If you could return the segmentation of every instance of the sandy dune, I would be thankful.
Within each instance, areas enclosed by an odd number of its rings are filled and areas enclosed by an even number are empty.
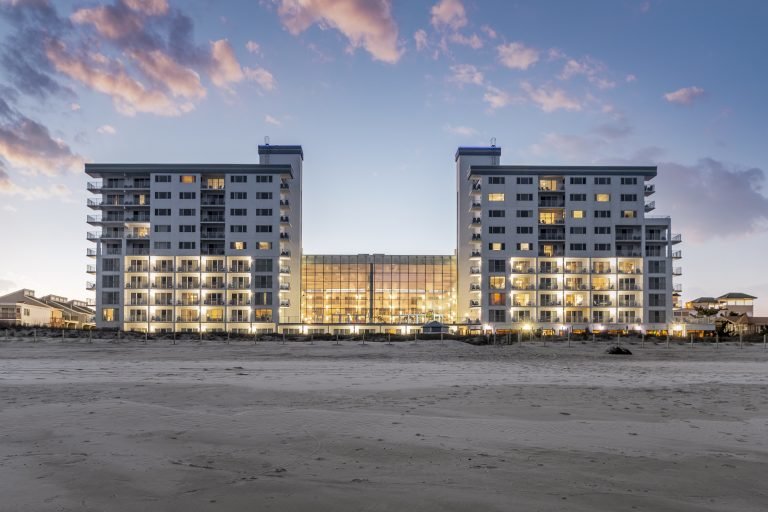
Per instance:
[[[768,509],[768,355],[761,346],[696,347],[653,345],[630,347],[636,354],[626,357],[604,355],[605,345],[473,347],[455,342],[381,344],[335,343],[185,344],[33,343],[0,341],[0,511],[218,511],[241,510],[385,511],[534,510],[763,511]]]

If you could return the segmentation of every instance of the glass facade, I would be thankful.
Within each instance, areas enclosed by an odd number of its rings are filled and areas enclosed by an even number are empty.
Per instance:
[[[433,320],[454,324],[456,316],[456,262],[454,256],[392,255],[305,255],[302,259],[302,319],[305,324],[365,324],[420,325]]]

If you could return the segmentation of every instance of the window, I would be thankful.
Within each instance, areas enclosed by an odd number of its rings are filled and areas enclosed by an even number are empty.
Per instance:
[[[181,250],[192,250],[196,248],[196,242],[192,241],[180,241],[178,247]]]
[[[233,183],[246,183],[247,181],[247,176],[243,175],[234,175],[230,176],[230,182]]]
[[[505,243],[496,242],[488,243],[488,247],[490,251],[498,251],[505,250]]]
[[[258,233],[271,233],[273,229],[273,225],[256,225],[254,230]]]
[[[533,183],[533,178],[531,177],[517,177],[516,182],[517,185],[532,185]]]
[[[666,261],[662,261],[650,260],[648,263],[648,273],[659,273],[666,274]]]
[[[517,243],[516,246],[518,251],[531,251],[532,249],[532,244],[530,243],[525,242],[523,243]]]
[[[594,244],[594,250],[597,251],[610,251],[611,249],[611,244],[599,243],[598,244]]]
[[[517,201],[532,201],[533,199],[533,194],[528,193],[530,194],[517,194],[516,197]]]
[[[274,210],[270,209],[256,209],[255,214],[257,216],[272,216]]]
[[[649,297],[649,306],[653,306],[657,307],[662,306],[666,306],[666,294],[650,293],[648,297]]]
[[[247,214],[247,209],[230,209],[230,216],[246,216]]]
[[[247,231],[247,226],[245,225],[230,225],[230,232],[233,233],[246,233]]]
[[[570,234],[577,235],[582,235],[586,234],[586,227],[582,226],[572,226],[574,227],[570,227]]]
[[[648,280],[649,285],[649,289],[654,290],[662,290],[666,289],[666,277],[649,277]]]
[[[489,305],[496,306],[504,306],[506,303],[506,293],[502,292],[493,292],[488,294],[489,298]]]
[[[254,287],[258,289],[263,288],[272,288],[272,275],[258,275],[254,277]]]
[[[611,214],[610,210],[596,210],[594,213],[594,217],[597,218],[610,218]]]
[[[489,276],[488,281],[490,289],[500,290],[504,290],[506,286],[506,276]]]
[[[274,178],[270,175],[264,176],[259,175],[255,176],[255,182],[258,183],[272,183],[273,179],[271,178]]]
[[[171,199],[171,193],[170,191],[166,191],[160,192],[161,191],[156,191],[154,195],[155,199]]]
[[[570,194],[570,201],[586,201],[586,194]]]
[[[621,215],[622,218],[637,218],[637,212],[634,210],[622,210]]]
[[[243,200],[247,199],[247,192],[243,192],[241,191],[239,192],[231,192],[230,194],[230,198],[232,199]]]
[[[506,310],[502,309],[490,309],[489,312],[489,321],[493,323],[506,323]]]
[[[161,225],[157,224],[155,225],[154,226],[154,232],[157,233],[167,233],[171,232],[171,226],[169,225]]]
[[[118,305],[120,298],[120,292],[102,292],[102,299],[101,303],[104,305]]]
[[[637,185],[637,178],[635,177],[622,177],[621,180],[621,185]]]
[[[570,246],[570,250],[573,251],[585,251],[586,249],[586,244],[584,243],[571,243]]]
[[[595,201],[598,202],[609,202],[610,200],[610,194],[604,193],[597,193],[599,194],[595,194]]]
[[[253,261],[254,272],[272,272],[273,268],[273,259],[257,258]]]
[[[573,185],[585,185],[586,183],[586,177],[571,177],[570,180],[570,184]]]
[[[666,323],[666,312],[658,310],[649,310],[650,323]]]
[[[505,178],[503,177],[498,177],[490,176],[492,177],[488,177],[488,184],[505,184]]]
[[[246,242],[242,241],[234,241],[230,242],[230,249],[235,250],[245,250],[247,246]]]
[[[505,273],[506,269],[505,260],[493,259],[488,259],[489,272],[494,273]]]
[[[213,189],[224,189],[224,178],[219,178],[207,177],[205,185],[204,183],[204,188]]]
[[[487,197],[489,202],[501,202],[505,200],[505,197],[503,193],[489,193]]]
[[[254,305],[272,305],[272,292],[258,292],[254,294]]]
[[[611,183],[611,178],[609,177],[596,177],[594,180],[594,184],[597,185],[610,185]]]
[[[272,247],[272,242],[256,242],[256,249],[259,250],[270,250]]]
[[[256,192],[255,197],[258,201],[258,199],[265,200],[271,200],[273,196],[272,192]]]
[[[196,176],[190,175],[181,175],[180,178],[180,182],[184,184],[191,184],[196,183]]]
[[[516,230],[517,234],[533,234],[533,227],[531,226],[517,226]]]
[[[184,233],[192,233],[196,232],[196,225],[179,225],[179,232]]]
[[[102,258],[102,271],[120,271],[120,259],[116,258]]]
[[[113,322],[119,320],[119,308],[102,308],[102,320],[106,322]]]
[[[155,182],[158,183],[170,183],[171,181],[171,176],[169,175],[155,175]]]
[[[501,218],[505,217],[505,210],[489,210],[488,212],[488,216],[492,218]]]
[[[571,217],[575,219],[581,219],[585,218],[585,211],[583,210],[572,210],[571,213]]]
[[[517,210],[516,213],[516,217],[521,218],[529,218],[533,216],[533,211],[531,210]]]
[[[159,250],[170,250],[171,248],[171,242],[169,241],[154,241],[153,244],[154,249]]]
[[[611,233],[611,227],[609,226],[596,226],[594,229],[594,234],[599,235],[610,235]]]
[[[488,233],[491,234],[504,234],[505,232],[505,227],[503,226],[489,226],[488,229]]]
[[[637,201],[637,194],[621,194],[620,199],[623,202],[632,202]]]
[[[196,192],[180,192],[179,195],[179,199],[184,200],[191,200],[196,199]]]
[[[196,209],[180,209],[179,211],[179,215],[182,216],[195,216],[196,214]]]
[[[170,216],[171,214],[171,210],[169,209],[155,209],[154,212],[155,216]]]

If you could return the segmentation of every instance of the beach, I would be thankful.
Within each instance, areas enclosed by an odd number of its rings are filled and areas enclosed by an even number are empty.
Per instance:
[[[627,345],[633,356],[605,355],[606,343],[580,342],[477,347],[452,340],[363,344],[359,341],[198,343],[77,341],[42,339],[37,343],[15,340],[0,343],[0,511],[280,510],[349,511],[577,510],[762,511],[768,509],[765,469],[768,459],[768,354],[761,344],[724,343],[720,346],[653,343]]]

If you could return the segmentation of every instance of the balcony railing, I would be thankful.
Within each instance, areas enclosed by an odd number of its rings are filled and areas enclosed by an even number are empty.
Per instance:
[[[648,196],[654,193],[655,193],[655,185],[653,184],[648,184],[644,186],[644,192],[646,196]]]
[[[614,318],[612,317],[606,317],[602,318],[598,317],[593,317],[593,322],[591,323],[614,323]]]
[[[228,284],[228,288],[231,289],[249,289],[250,287],[250,282],[232,282]]]
[[[281,250],[280,253],[280,257],[283,258],[290,258],[291,254],[292,253],[288,250]]]
[[[209,273],[222,273],[226,272],[226,267],[222,265],[209,265],[204,268],[204,272]]]
[[[86,282],[86,290],[91,291],[96,289],[96,284],[93,282]]]
[[[127,251],[127,255],[139,256],[140,255],[149,255],[149,248],[128,248]],[[120,252],[118,252],[114,254],[120,254]],[[112,254],[109,251],[108,252],[108,254]]]
[[[550,284],[540,283],[539,286],[539,290],[558,290],[560,289],[558,284],[554,283]]]
[[[473,210],[479,210],[482,208],[482,204],[479,202],[473,202],[471,205],[470,209]]]
[[[281,199],[279,204],[282,210],[283,209],[289,208],[290,205],[289,200],[285,199],[282,200]]]
[[[469,303],[469,307],[474,308],[480,307],[480,301],[476,300],[470,300]]]
[[[582,267],[575,268],[573,267],[566,267],[565,269],[565,273],[570,274],[584,274],[589,273],[589,269]]]
[[[229,270],[229,272],[234,273],[246,273],[250,272],[251,267],[247,265],[242,265],[244,266],[231,266]]]
[[[594,291],[606,291],[615,290],[615,286],[613,284],[607,285],[596,285],[593,284],[590,288]]]
[[[88,248],[86,252],[86,256],[89,257],[95,257],[97,256],[97,252],[96,250],[92,248]]]
[[[173,317],[171,316],[154,316],[150,318],[152,322],[163,323],[172,323],[173,321]]]
[[[216,216],[206,215],[201,217],[201,222],[206,223],[224,223],[225,221],[225,217],[223,216]]]
[[[642,256],[641,252],[637,251],[617,251],[617,253],[616,253],[618,257],[640,257]]]
[[[479,251],[472,251],[470,255],[470,258],[480,258],[481,256],[481,252]]]
[[[147,232],[126,232],[125,234],[125,238],[128,239],[148,239],[151,235]]]
[[[539,273],[546,274],[557,274],[561,273],[561,269],[556,267],[540,267],[539,269]]]
[[[280,300],[279,302],[279,306],[282,307],[290,307],[290,300]]]
[[[673,291],[676,292],[681,293],[682,291],[682,284],[676,283],[674,284],[673,285]]]
[[[646,213],[654,210],[655,208],[655,201],[651,201],[645,204],[645,211]]]
[[[674,276],[682,276],[682,268],[680,267],[675,267],[674,269],[673,267],[672,274]]]
[[[618,290],[621,291],[639,291],[643,288],[638,284],[626,283],[619,283]]]
[[[476,226],[481,224],[481,218],[477,217],[476,217],[471,220],[471,225],[475,225]]]
[[[279,273],[282,274],[290,274],[290,268],[288,267],[280,267],[279,269]]]
[[[202,199],[200,204],[202,205],[200,206],[222,206],[226,205],[224,199],[216,199],[211,198],[207,199]]]
[[[512,306],[513,307],[523,308],[536,307],[536,303],[534,302],[514,302],[513,301]]]
[[[620,301],[619,300],[618,307],[625,308],[632,308],[641,307],[640,303],[633,301]]]
[[[202,248],[201,250],[201,254],[204,255],[224,255],[226,251],[222,248]]]
[[[283,190],[289,190],[289,183],[285,182],[281,182],[283,183],[280,183],[280,189]]]
[[[672,253],[672,258],[675,259],[681,259],[682,257],[682,252],[680,251],[676,251]]]
[[[482,188],[480,184],[473,184],[471,188],[471,189],[473,192],[477,192],[481,191]]]
[[[618,273],[621,274],[642,274],[642,269],[638,268],[631,269],[624,269],[620,267],[618,269]]]
[[[557,218],[553,219],[549,218],[539,218],[538,222],[540,226],[541,225],[561,225],[565,223],[565,222],[564,218]]]
[[[588,290],[588,286],[586,284],[582,283],[578,283],[574,284],[565,284],[565,288],[563,289],[570,291],[581,291]]]
[[[514,267],[510,270],[512,274],[529,274],[535,273],[535,272],[534,268],[530,267]]]
[[[682,238],[681,234],[677,233],[679,234],[673,234],[671,238],[671,242],[674,244],[680,243],[682,242]]]
[[[535,285],[531,284],[512,284],[511,287],[512,290],[533,290],[536,288]]]
[[[174,287],[173,283],[171,282],[159,282],[155,283],[152,283],[152,288],[155,289],[173,289]]]
[[[199,316],[180,316],[175,320],[178,322],[184,323],[195,322],[199,322],[200,318]]]
[[[147,299],[133,299],[129,301],[128,305],[135,306],[144,306],[148,305],[148,303]]]
[[[539,200],[538,206],[540,207],[549,208],[564,208],[566,203],[562,200],[558,200],[554,201],[550,200]]]
[[[161,273],[170,273],[174,272],[173,266],[168,265],[170,266],[156,266],[152,267],[152,272]]]
[[[95,274],[96,272],[96,267],[93,265],[87,265],[86,268],[86,273],[91,274]]]
[[[478,267],[471,267],[470,270],[470,274],[474,275],[478,275],[481,273],[481,269]]]
[[[205,282],[207,283],[202,283],[202,288],[205,289],[224,289],[225,287],[225,283],[221,282]]]
[[[290,283],[280,283],[279,288],[279,290],[283,291],[287,291],[290,290]]]
[[[224,239],[225,237],[225,233],[223,232],[219,232],[209,231],[207,232],[202,232],[200,233],[201,239]]]
[[[542,301],[541,306],[542,307],[560,307],[562,306],[562,302],[558,301]]]
[[[178,284],[177,287],[179,289],[185,290],[185,289],[189,290],[190,289],[199,289],[200,287],[200,283],[198,282],[184,282]]]
[[[617,234],[616,237],[616,241],[635,241],[639,242],[642,240],[642,236],[638,234],[638,235]]]
[[[610,307],[613,305],[613,301],[607,300],[609,301],[593,301],[593,307]]]
[[[283,240],[289,240],[290,238],[290,237],[289,233],[285,232],[281,232],[279,236],[280,239]]]
[[[177,268],[178,273],[179,272],[184,272],[188,273],[199,272],[201,267],[197,266],[188,266],[182,265]]]
[[[555,323],[560,322],[560,319],[557,317],[540,317],[538,322],[545,323]]]
[[[543,232],[539,234],[539,239],[542,240],[550,241],[554,240],[557,241],[561,240],[565,240],[565,235],[562,233],[549,233]]]
[[[469,286],[470,291],[480,291],[481,289],[481,285],[479,284],[474,283]]]
[[[564,251],[560,250],[556,251],[539,251],[538,254],[539,257],[560,257],[564,256]]]
[[[251,304],[251,300],[230,300],[228,304],[231,306],[247,306]]]
[[[222,299],[205,299],[203,302],[204,305],[223,306],[227,303]]]
[[[149,283],[147,282],[127,282],[129,283],[125,283],[125,288],[128,289],[149,289]]]
[[[481,235],[477,233],[473,233],[475,234],[472,234],[472,238],[470,238],[474,241],[480,241],[481,239]]]
[[[146,273],[149,271],[149,267],[145,266],[129,265],[126,269],[127,274],[128,273]]]

